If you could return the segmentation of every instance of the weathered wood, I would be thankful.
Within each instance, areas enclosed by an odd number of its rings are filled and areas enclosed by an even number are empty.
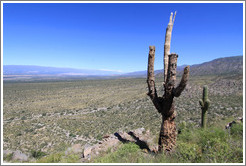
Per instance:
[[[184,68],[184,70],[182,78],[179,84],[174,90],[174,92],[173,92],[175,97],[179,97],[180,96],[182,91],[185,89],[189,76],[190,66],[188,66]]]
[[[171,38],[173,26],[175,20],[176,12],[176,10],[173,18],[173,14],[171,11],[171,13],[168,25],[166,29],[165,41],[164,46],[164,85],[166,82],[167,76],[168,70],[167,72],[168,68],[168,55],[170,54],[170,50]]]
[[[184,69],[184,73],[180,82],[176,89],[175,87],[176,77],[177,62],[178,54],[170,54],[170,45],[172,28],[174,21],[176,13],[175,11],[174,19],[172,12],[171,14],[168,26],[166,32],[166,36],[164,50],[165,48],[164,59],[164,93],[162,97],[158,97],[155,85],[154,66],[155,48],[154,46],[150,46],[148,62],[148,73],[147,80],[149,92],[148,93],[155,107],[162,116],[162,121],[159,138],[158,147],[158,152],[167,151],[171,151],[175,147],[177,134],[176,130],[175,117],[176,117],[174,97],[179,97],[182,92],[185,88],[189,77],[189,65]]]
[[[157,97],[155,86],[155,82],[154,69],[155,51],[155,46],[149,46],[149,50],[148,63],[147,80],[149,91],[148,95],[152,98],[150,99],[155,99],[153,98]]]
[[[177,132],[176,131],[176,125],[174,120],[176,115],[174,114],[172,114],[172,115],[168,117],[162,116],[162,121],[160,135],[159,134],[158,150],[159,152],[166,151],[164,152],[169,152],[175,147],[176,143]]]
[[[162,152],[163,150],[166,151],[171,151],[172,149],[176,144],[176,140],[177,134],[176,129],[176,125],[174,120],[176,115],[175,110],[174,103],[175,103],[173,99],[174,97],[173,92],[172,94],[175,85],[176,77],[177,60],[178,56],[177,54],[171,54],[167,57],[169,57],[169,61],[168,68],[167,78],[165,86],[165,92],[163,96],[162,108],[161,112],[162,116],[162,122],[161,129],[159,137],[159,142],[158,151]]]
[[[147,82],[149,91],[147,94],[151,99],[154,105],[158,111],[158,113],[161,109],[159,99],[156,91],[155,82],[154,68],[155,52],[155,46],[149,46],[149,50],[148,63],[147,78]]]

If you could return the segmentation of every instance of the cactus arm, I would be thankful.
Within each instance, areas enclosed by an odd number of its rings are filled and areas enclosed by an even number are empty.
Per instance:
[[[210,104],[210,101],[208,100],[204,102],[204,109],[207,110]]]
[[[178,86],[174,89],[173,94],[175,97],[179,97],[180,96],[182,92],[185,88],[186,87],[189,76],[190,66],[186,66],[184,69],[184,72],[181,80]]]
[[[200,98],[199,103],[202,109],[204,106],[204,104],[202,98],[201,100]]]
[[[159,112],[161,110],[160,103],[156,90],[155,83],[154,68],[155,52],[155,46],[149,46],[149,52],[148,63],[147,80],[148,88],[149,92],[147,94],[151,99],[154,105],[158,111]]]

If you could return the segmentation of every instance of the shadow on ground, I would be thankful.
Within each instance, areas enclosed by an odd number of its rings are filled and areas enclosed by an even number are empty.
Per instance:
[[[114,134],[118,139],[120,141],[123,143],[134,143],[139,146],[139,148],[143,150],[146,149],[148,153],[156,154],[156,150],[151,150],[149,147],[149,146],[146,141],[140,140],[140,138],[135,135],[132,131],[131,131],[126,134],[130,135],[133,139],[133,141],[122,137],[118,132],[114,133]]]

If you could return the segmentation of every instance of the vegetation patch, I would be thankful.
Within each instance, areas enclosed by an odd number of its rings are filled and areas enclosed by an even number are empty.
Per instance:
[[[61,152],[63,157],[65,150],[75,144],[81,144],[82,147],[87,143],[92,145],[99,142],[105,136],[120,131],[124,132],[139,128],[149,129],[154,138],[153,144],[157,145],[160,128],[161,116],[156,110],[146,94],[147,90],[146,78],[123,78],[125,79],[99,80],[80,80],[29,82],[4,82],[3,87],[3,150],[19,150],[28,155],[32,150],[36,151],[40,150],[46,154],[38,159],[34,158],[38,161],[46,160],[51,162],[66,160],[73,160],[76,156],[69,158],[58,157]],[[190,78],[186,88],[180,97],[176,99],[176,109],[177,113],[176,120],[178,133],[176,150],[177,156],[171,155],[149,155],[141,150],[135,153],[135,158],[129,161],[136,162],[205,162],[242,162],[243,158],[243,124],[233,124],[232,128],[225,130],[225,125],[236,118],[243,115],[243,88],[242,79],[229,78],[210,76],[195,76]],[[207,116],[207,130],[200,130],[201,120],[201,109],[198,102],[202,95],[202,91],[204,83],[208,84],[209,98],[211,102]],[[163,78],[156,77],[156,86],[158,95],[163,95]],[[207,157],[193,156],[194,151]],[[179,82],[180,77],[177,77],[177,82]],[[216,126],[215,130],[210,126]],[[230,86],[234,84],[234,81],[237,86]],[[209,150],[209,146],[214,149]]]

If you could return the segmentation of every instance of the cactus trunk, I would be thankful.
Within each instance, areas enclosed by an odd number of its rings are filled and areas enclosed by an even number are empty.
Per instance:
[[[158,97],[155,85],[154,67],[155,51],[155,47],[150,45],[149,49],[148,68],[147,74],[148,94],[157,110],[162,116],[162,123],[159,137],[158,148],[158,152],[167,151],[171,151],[175,147],[177,134],[176,129],[176,125],[174,120],[176,115],[174,101],[174,97],[179,97],[182,92],[186,86],[188,80],[189,74],[189,66],[185,67],[183,75],[179,85],[175,89],[176,75],[177,62],[178,54],[172,54],[166,55],[170,50],[170,45],[169,43],[168,50],[166,50],[166,46],[165,44],[164,64],[165,68],[164,75],[164,94],[162,97]],[[166,42],[170,43],[172,29],[168,31],[168,29],[173,27],[169,25],[173,25],[174,17],[172,22],[172,14],[171,12],[170,20],[166,33]]]
[[[210,103],[209,99],[208,98],[208,88],[209,87],[205,86],[203,88],[203,93],[202,100],[199,101],[202,111],[201,118],[201,126],[202,128],[206,128],[207,124],[207,111],[209,107]]]
[[[202,113],[201,124],[202,128],[206,128],[207,124],[207,113],[206,112],[207,110],[202,109]]]
[[[175,118],[175,114],[171,114],[173,115],[169,117],[162,116],[162,121],[160,134],[159,136],[158,149],[160,152],[164,150],[163,149],[168,152],[171,151],[176,144],[176,136],[177,138],[176,125],[174,120]]]

